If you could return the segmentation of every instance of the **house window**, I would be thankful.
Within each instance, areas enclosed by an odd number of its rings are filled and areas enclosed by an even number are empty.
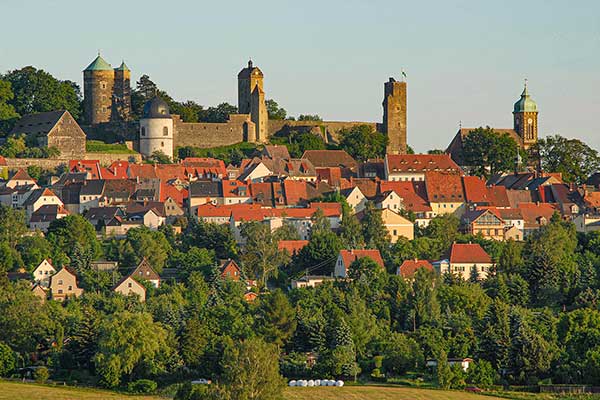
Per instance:
[[[130,288],[132,288],[132,284],[130,281],[128,284],[129,289]]]
[[[58,292],[58,294],[63,294],[63,290],[61,289],[59,289]]]
[[[63,285],[63,280],[59,280],[58,283],[58,285]]]
[[[163,126],[163,136],[168,136],[169,132],[168,129],[169,128],[165,126],[164,128]]]
[[[141,127],[141,136],[146,136],[146,132],[145,127]]]
[[[161,142],[161,147],[164,147],[164,142]]]
[[[71,291],[73,290],[72,286],[68,286],[68,290]]]

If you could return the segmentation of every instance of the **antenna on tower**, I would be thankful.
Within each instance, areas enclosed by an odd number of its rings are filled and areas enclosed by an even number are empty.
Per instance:
[[[462,128],[462,120],[459,120],[459,130],[463,129]]]

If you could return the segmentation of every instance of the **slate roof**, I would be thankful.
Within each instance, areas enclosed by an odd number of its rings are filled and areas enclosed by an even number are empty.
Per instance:
[[[103,194],[105,186],[105,180],[97,179],[87,180],[83,182],[80,192],[80,196],[91,196],[89,195],[99,196]]]
[[[26,115],[17,121],[10,134],[24,134],[28,135],[33,134],[37,135],[40,134],[47,134],[54,128],[61,118],[68,111],[62,110],[55,111],[52,111]]]
[[[220,182],[206,181],[196,181],[190,183],[189,190],[189,197],[223,197],[222,187]]]

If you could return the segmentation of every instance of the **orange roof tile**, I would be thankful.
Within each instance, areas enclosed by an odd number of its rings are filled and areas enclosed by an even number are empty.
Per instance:
[[[433,265],[429,261],[425,260],[419,260],[415,259],[413,260],[406,260],[402,263],[398,269],[398,274],[405,278],[409,278],[413,277],[417,270],[423,268],[433,272]]]
[[[479,244],[465,244],[453,243],[450,253],[450,263],[492,263],[492,259]]]
[[[364,257],[368,257],[377,263],[380,267],[384,268],[384,263],[379,251],[380,250],[372,249],[359,250],[356,249],[352,250],[340,250],[340,255],[343,261],[346,268],[349,268],[352,263],[357,260]]]
[[[392,190],[398,194],[403,200],[403,205],[407,210],[415,212],[423,212],[432,211],[432,210],[427,200],[427,195],[425,186],[425,182],[413,181],[380,181],[380,192],[383,193]]]
[[[387,154],[386,157],[387,173],[391,174],[399,172],[426,172],[430,171],[447,172],[463,174],[462,169],[446,154]]]
[[[291,255],[297,254],[302,248],[306,246],[309,242],[308,240],[282,240],[278,242],[278,250],[281,251],[286,251]]]

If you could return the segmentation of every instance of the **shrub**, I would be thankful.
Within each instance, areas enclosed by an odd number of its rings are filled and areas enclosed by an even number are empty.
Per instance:
[[[4,343],[0,342],[0,376],[8,376],[11,371],[13,371],[16,365],[16,360],[15,355],[11,348]]]
[[[48,380],[49,376],[49,370],[45,367],[38,367],[34,372],[33,376],[36,382],[40,383],[44,383]]]
[[[127,388],[130,393],[145,394],[152,393],[156,391],[157,387],[157,383],[151,380],[145,379],[141,379],[136,381],[129,383]]]

